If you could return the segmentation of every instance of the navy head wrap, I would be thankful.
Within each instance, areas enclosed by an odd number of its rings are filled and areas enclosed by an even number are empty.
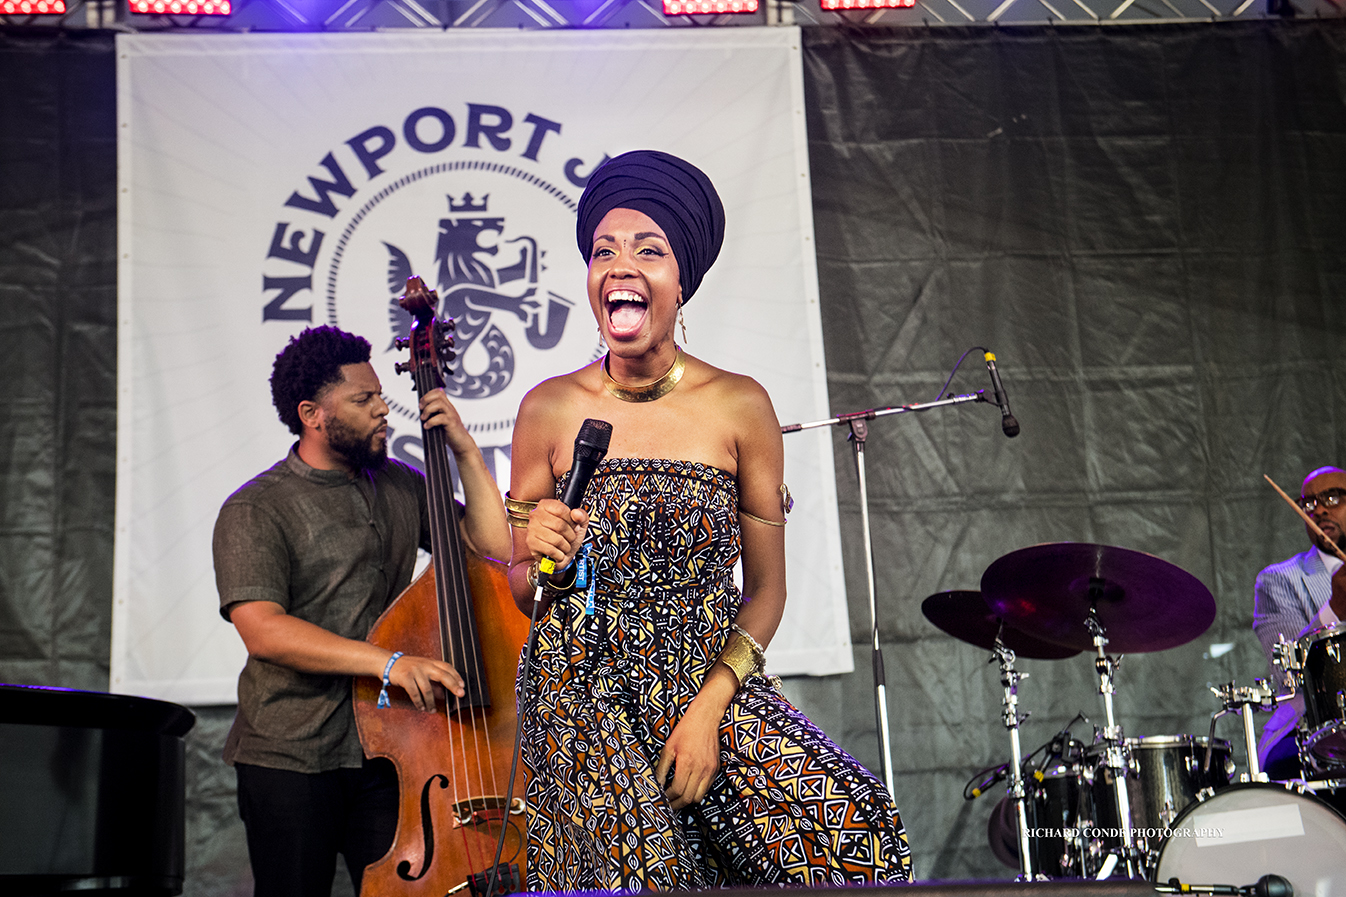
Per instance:
[[[648,216],[664,231],[678,265],[683,302],[689,300],[718,255],[723,242],[725,222],[723,205],[709,178],[697,167],[672,155],[658,151],[642,150],[622,154],[601,165],[590,178],[578,206],[577,235],[579,249],[587,264],[591,255],[594,231],[605,215],[615,208],[632,209]]]

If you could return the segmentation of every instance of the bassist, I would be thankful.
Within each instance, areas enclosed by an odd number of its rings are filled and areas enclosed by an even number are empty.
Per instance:
[[[397,777],[387,760],[366,758],[359,742],[351,702],[351,676],[368,676],[387,681],[389,692],[404,692],[420,710],[434,710],[436,689],[462,695],[464,682],[452,665],[434,658],[393,653],[363,640],[378,615],[410,583],[418,547],[429,546],[429,517],[422,475],[387,455],[387,413],[367,340],[328,326],[305,329],[276,356],[271,381],[273,399],[282,422],[299,438],[286,458],[241,487],[223,505],[213,534],[214,561],[222,615],[235,625],[249,652],[239,683],[238,710],[223,756],[237,770],[239,803],[258,897],[330,894],[337,853],[343,855],[357,894],[365,866],[384,855],[392,841],[398,813]],[[423,427],[442,427],[460,472],[466,504],[461,533],[466,546],[483,557],[508,558],[511,546],[502,500],[476,445],[442,390],[433,390],[420,403]]]

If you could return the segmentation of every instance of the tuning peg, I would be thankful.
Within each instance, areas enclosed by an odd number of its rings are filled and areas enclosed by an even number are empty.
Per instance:
[[[400,374],[406,373],[410,371],[412,367],[411,362],[397,362],[394,366],[395,373]]]
[[[394,341],[394,347],[400,350],[409,348],[410,343],[409,337],[396,337]]]

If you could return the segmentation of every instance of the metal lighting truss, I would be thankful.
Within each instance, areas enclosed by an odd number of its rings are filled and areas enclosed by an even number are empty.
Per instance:
[[[144,15],[129,13],[125,0],[67,0],[64,15],[0,15],[0,24],[55,28],[107,28],[138,32],[182,30],[208,31],[329,32],[388,30],[403,28],[464,28],[559,29],[770,26],[791,24],[842,27],[894,26],[1074,24],[1102,25],[1259,19],[1281,17],[1346,17],[1346,0],[916,0],[913,7],[824,12],[818,0],[763,0],[756,14],[664,16],[660,0],[235,0],[230,16]]]

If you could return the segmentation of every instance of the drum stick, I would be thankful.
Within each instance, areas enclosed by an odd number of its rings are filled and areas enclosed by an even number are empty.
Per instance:
[[[1264,478],[1277,492],[1296,512],[1306,523],[1327,545],[1331,546],[1334,554],[1346,563],[1346,553],[1331,539],[1327,536],[1297,502],[1296,502],[1275,483],[1268,475],[1264,474]]]

